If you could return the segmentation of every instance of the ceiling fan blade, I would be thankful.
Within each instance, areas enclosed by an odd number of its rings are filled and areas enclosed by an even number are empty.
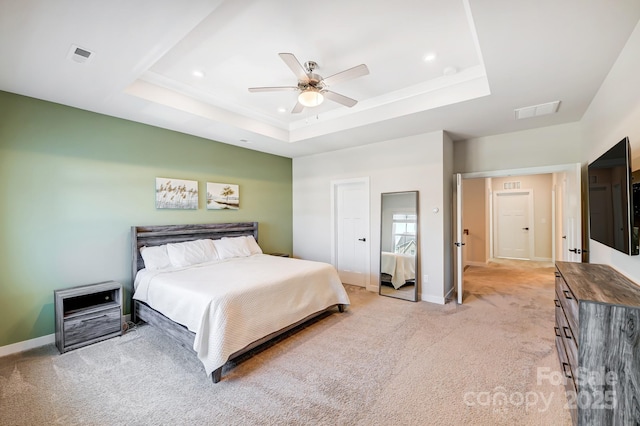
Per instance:
[[[302,112],[304,108],[304,105],[303,105],[299,102],[298,101],[294,107],[291,112],[292,114],[296,114]]]
[[[285,91],[298,90],[298,87],[288,86],[284,87],[258,87],[248,88],[249,92],[264,92],[281,91]]]
[[[337,83],[355,78],[369,74],[369,68],[364,64],[362,64],[346,70],[325,78],[323,79],[323,83],[328,86],[330,86]]]
[[[308,81],[309,78],[304,68],[293,54],[289,53],[279,53],[279,55],[286,65],[291,69],[298,79],[300,81]]]
[[[321,92],[326,98],[335,102],[339,103],[348,107],[352,107],[356,105],[357,101],[353,99],[337,93],[330,91],[326,91],[326,90]]]

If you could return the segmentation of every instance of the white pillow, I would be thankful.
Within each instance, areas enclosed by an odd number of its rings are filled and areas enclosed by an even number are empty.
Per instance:
[[[243,235],[242,237],[227,237],[213,241],[220,260],[237,257],[246,257],[252,254],[246,239]]]
[[[245,237],[247,245],[250,251],[251,255],[258,254],[263,254],[263,252],[258,244],[255,239],[253,235],[250,235]]]
[[[167,268],[172,266],[171,262],[169,258],[166,245],[157,246],[149,247],[145,246],[140,248],[140,253],[144,261],[145,268],[151,270],[158,270]]]
[[[177,267],[184,267],[219,259],[212,240],[207,239],[198,240],[179,243],[167,244],[167,252],[172,266]]]

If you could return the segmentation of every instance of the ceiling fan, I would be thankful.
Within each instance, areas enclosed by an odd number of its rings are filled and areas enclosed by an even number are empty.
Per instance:
[[[290,91],[290,90],[299,91],[298,100],[291,113],[299,113],[306,107],[312,107],[320,105],[323,101],[325,97],[330,100],[339,103],[348,107],[352,107],[358,103],[353,99],[329,90],[327,88],[337,83],[369,74],[369,70],[365,64],[362,64],[330,76],[325,78],[313,72],[318,66],[316,62],[312,61],[305,62],[304,68],[292,53],[279,53],[280,57],[293,72],[298,80],[297,86],[271,87],[258,87],[248,88],[249,92]]]

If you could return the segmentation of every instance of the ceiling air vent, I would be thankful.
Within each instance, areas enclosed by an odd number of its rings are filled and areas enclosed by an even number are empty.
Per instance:
[[[516,119],[521,119],[528,118],[550,114],[556,113],[558,110],[560,101],[556,101],[532,106],[525,107],[514,110]]]
[[[95,53],[89,50],[76,45],[71,45],[71,46],[67,55],[67,58],[72,60],[78,63],[86,63],[93,59]]]

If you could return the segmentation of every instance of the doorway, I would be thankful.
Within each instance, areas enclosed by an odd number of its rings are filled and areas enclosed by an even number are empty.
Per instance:
[[[539,229],[549,226],[550,244],[550,255],[543,258],[536,257],[534,253],[529,253],[530,258],[535,261],[554,261],[558,259],[576,262],[581,262],[580,254],[582,246],[581,164],[570,164],[484,172],[467,173],[454,175],[454,192],[454,210],[456,216],[454,258],[454,274],[457,283],[458,303],[462,303],[464,292],[464,274],[463,259],[471,266],[486,266],[494,256],[493,209],[492,196],[494,189],[490,180],[506,179],[511,186],[514,176],[530,176],[548,174],[552,176],[552,190],[548,200],[551,206],[549,214],[537,223]],[[464,198],[466,182],[476,182],[474,193],[481,196],[472,203],[462,202],[459,198]],[[476,205],[470,214],[465,215],[463,205]],[[469,252],[481,253],[476,261],[466,254]],[[475,222],[477,226],[471,229],[466,222]],[[521,188],[519,185],[504,188]]]
[[[369,178],[356,178],[354,179],[332,181],[331,185],[332,215],[332,263],[335,267],[343,283],[368,288],[370,284],[370,249],[369,226]]]

